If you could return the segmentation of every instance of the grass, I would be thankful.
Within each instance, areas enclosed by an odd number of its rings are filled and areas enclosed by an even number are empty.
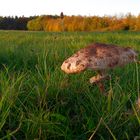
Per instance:
[[[58,139],[67,140],[93,140],[91,139],[100,140],[130,140],[136,138],[140,138],[140,115],[135,106],[135,101],[137,100],[139,89],[140,74],[139,73],[140,65],[130,64],[123,68],[117,68],[113,71],[109,71],[112,76],[110,81],[105,82],[107,91],[108,89],[108,97],[105,97],[100,94],[99,89],[95,86],[90,85],[88,81],[90,77],[94,75],[95,73],[91,71],[86,71],[80,74],[74,75],[67,75],[60,70],[60,67],[63,61],[79,49],[90,43],[95,42],[109,43],[124,46],[128,46],[132,47],[136,50],[140,51],[140,32],[102,32],[88,33],[84,32],[78,33],[61,33],[31,32],[9,31],[0,31],[0,139],[7,139],[48,140]],[[127,113],[130,111],[135,113]]]

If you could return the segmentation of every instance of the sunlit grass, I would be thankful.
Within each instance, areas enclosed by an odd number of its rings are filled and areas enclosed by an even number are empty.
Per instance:
[[[123,68],[117,68],[113,71],[109,71],[111,78],[109,81],[105,81],[105,86],[108,93],[108,97],[105,97],[100,93],[98,88],[94,85],[89,84],[89,78],[95,74],[93,71],[88,71],[75,75],[67,75],[61,71],[60,67],[63,61],[79,49],[90,43],[95,42],[109,43],[124,46],[129,46],[140,51],[140,32],[112,32],[104,33],[100,32],[90,33],[83,32],[79,33],[62,33],[28,32],[6,31],[0,31],[0,139],[59,139],[74,140],[99,139],[103,140],[110,139],[116,139],[120,140],[129,139],[133,139],[139,136],[140,138],[140,116],[135,107],[135,103],[138,97],[140,76],[139,71],[140,66],[135,64],[130,64]]]

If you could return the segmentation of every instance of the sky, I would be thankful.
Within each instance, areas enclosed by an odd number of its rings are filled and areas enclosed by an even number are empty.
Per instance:
[[[76,15],[91,16],[95,15],[99,16],[110,15],[124,15],[128,13],[130,13],[137,16],[140,12],[140,0],[0,0],[0,16],[23,16],[23,15],[27,17],[37,15],[60,15],[61,11],[62,13],[63,11],[64,15]]]

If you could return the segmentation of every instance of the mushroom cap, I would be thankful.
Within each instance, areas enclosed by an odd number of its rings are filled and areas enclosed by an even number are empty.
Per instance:
[[[123,66],[128,63],[134,62],[136,60],[137,54],[133,49],[126,47],[128,48],[119,47],[115,45],[105,44],[97,43],[93,43],[95,44],[91,44],[86,47],[82,49],[81,49],[73,55],[63,62],[62,66],[61,67],[62,70],[67,73],[78,73],[87,69],[87,68],[95,70],[102,70],[109,69],[113,68],[117,66]]]

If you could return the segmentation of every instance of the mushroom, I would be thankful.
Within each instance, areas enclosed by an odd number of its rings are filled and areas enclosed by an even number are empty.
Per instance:
[[[96,83],[98,85],[101,92],[104,92],[104,86],[102,82],[110,76],[107,74],[107,70],[110,69],[112,69],[118,66],[123,66],[126,64],[133,62],[135,62],[137,57],[137,53],[132,49],[127,47],[128,48],[119,47],[115,45],[98,43],[93,43],[95,44],[91,44],[84,48],[83,48],[74,54],[66,60],[65,60],[61,66],[61,70],[68,74],[79,73],[86,70],[87,69],[89,69],[97,71],[98,74],[97,75],[90,78],[90,83],[92,84]]]

